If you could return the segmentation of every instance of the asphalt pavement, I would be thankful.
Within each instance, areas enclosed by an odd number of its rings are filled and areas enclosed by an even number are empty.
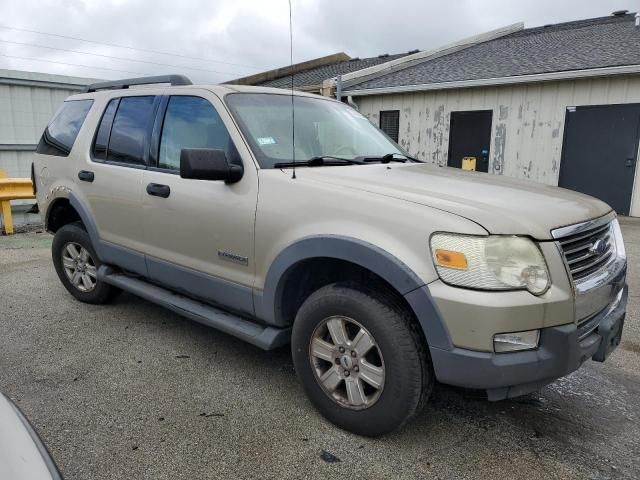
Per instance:
[[[622,344],[604,364],[588,361],[580,370],[523,399],[490,403],[475,393],[438,385],[427,408],[403,430],[378,439],[362,438],[340,430],[323,419],[308,402],[296,378],[287,348],[267,353],[224,334],[192,322],[126,293],[112,305],[94,306],[77,303],[60,285],[50,258],[50,236],[45,233],[28,233],[0,238],[0,389],[17,403],[35,425],[67,480],[253,478],[257,479],[340,478],[359,479],[392,478],[601,479],[640,478],[640,335],[639,298],[640,220],[622,220],[630,267],[630,300]]]

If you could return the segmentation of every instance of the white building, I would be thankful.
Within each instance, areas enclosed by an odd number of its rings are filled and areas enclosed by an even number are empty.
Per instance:
[[[640,168],[636,168],[640,138],[640,16],[622,11],[605,17],[527,29],[517,24],[431,51],[421,52],[378,66],[341,76],[342,94],[352,100],[360,111],[415,156],[438,165],[460,167],[465,156],[475,158],[476,169],[490,173],[528,179],[577,190],[601,198],[622,214],[640,216]]]

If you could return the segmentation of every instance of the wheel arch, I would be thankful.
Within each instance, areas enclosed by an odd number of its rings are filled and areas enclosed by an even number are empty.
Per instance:
[[[71,204],[68,197],[58,197],[50,203],[44,216],[44,221],[45,229],[51,233],[55,233],[62,227],[67,224],[81,221],[81,218],[77,211]]]
[[[305,290],[305,284],[300,282],[301,277],[296,274],[301,270],[313,271],[313,276],[316,272],[336,269],[347,269],[337,276],[336,280],[352,279],[351,274],[370,274],[372,280],[379,279],[382,287],[391,288],[398,298],[406,304],[420,325],[429,345],[451,346],[447,330],[423,280],[404,263],[392,254],[366,241],[349,237],[324,235],[307,237],[288,246],[278,255],[269,268],[265,281],[265,288],[261,291],[254,291],[254,304],[256,315],[267,323],[282,327],[291,325],[295,311],[306,297],[316,289]],[[302,292],[302,300],[291,292]],[[319,286],[326,284],[320,281]]]
[[[88,209],[80,199],[74,192],[68,192],[67,195],[57,197],[49,204],[44,220],[46,230],[54,233],[64,225],[78,221],[82,223],[90,238],[94,249],[99,258],[101,257],[100,246],[96,225]]]

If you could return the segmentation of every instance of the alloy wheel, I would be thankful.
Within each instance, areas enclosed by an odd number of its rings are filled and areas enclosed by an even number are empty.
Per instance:
[[[62,250],[62,263],[66,276],[74,287],[82,292],[89,292],[95,289],[97,282],[97,273],[95,264],[88,250],[79,244],[74,242],[70,242],[65,244]]]
[[[332,316],[321,321],[312,334],[309,349],[309,358],[317,381],[327,395],[341,406],[358,410],[370,407],[377,401],[384,387],[385,379],[385,367],[380,349],[371,333],[354,319],[342,316]]]

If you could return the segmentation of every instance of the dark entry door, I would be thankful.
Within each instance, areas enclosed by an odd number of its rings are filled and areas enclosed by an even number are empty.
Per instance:
[[[476,171],[488,172],[490,143],[492,123],[492,110],[482,110],[478,111],[471,111],[451,112],[449,144],[448,166],[462,168],[462,159],[465,157],[476,157]]]
[[[620,214],[629,215],[639,141],[640,129],[640,104],[569,107],[566,115],[564,140],[559,179],[559,186],[585,193],[605,201]]]

